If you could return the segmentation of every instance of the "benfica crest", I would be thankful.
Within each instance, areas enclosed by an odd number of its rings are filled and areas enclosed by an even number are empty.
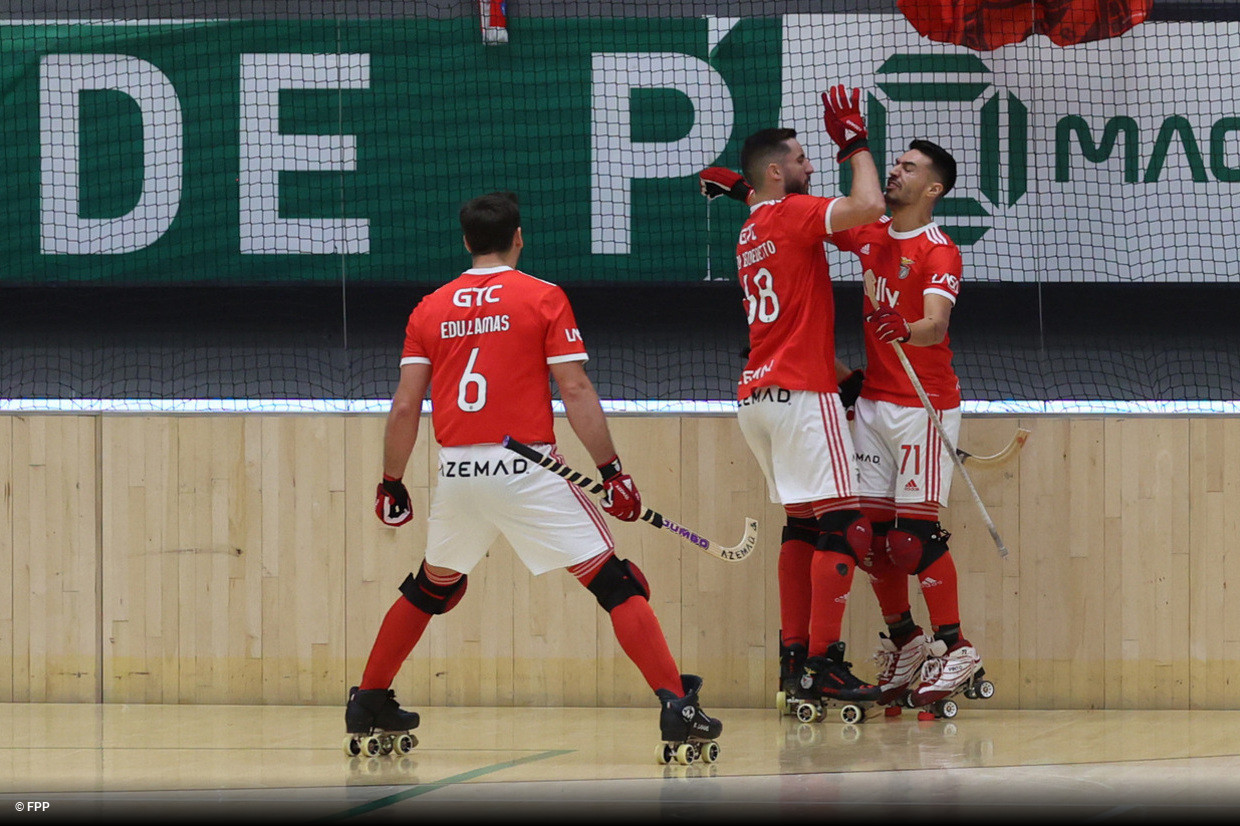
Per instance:
[[[901,257],[900,270],[899,268],[898,279],[902,280],[907,278],[910,273],[911,268],[914,263],[913,259]]]

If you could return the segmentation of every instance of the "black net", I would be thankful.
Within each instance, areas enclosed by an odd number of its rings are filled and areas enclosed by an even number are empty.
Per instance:
[[[1229,3],[1159,4],[1149,18],[1121,35],[1064,46],[1052,41],[1048,17],[1029,38],[987,50],[938,42],[920,34],[905,13],[913,2],[724,3],[454,2],[191,2],[170,4],[20,1],[8,5],[1,48],[6,123],[0,157],[7,230],[0,238],[0,399],[86,400],[303,399],[381,401],[391,397],[407,313],[422,295],[468,266],[455,214],[463,200],[491,190],[520,194],[527,247],[520,268],[567,289],[591,354],[590,371],[604,399],[643,402],[717,401],[732,398],[747,336],[732,252],[745,207],[723,198],[708,204],[698,193],[696,172],[709,164],[736,167],[745,136],[772,124],[796,127],[817,168],[812,192],[828,196],[848,187],[821,126],[820,92],[835,81],[859,87],[880,171],[916,136],[943,144],[960,160],[961,180],[936,217],[963,249],[966,279],[951,327],[957,367],[967,401],[1226,401],[1239,398],[1235,229],[1240,193],[1240,12]],[[838,347],[843,360],[861,365],[859,274],[854,258],[828,249],[839,302]]]

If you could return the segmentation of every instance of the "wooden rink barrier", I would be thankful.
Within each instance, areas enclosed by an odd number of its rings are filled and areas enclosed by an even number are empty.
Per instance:
[[[371,414],[227,415],[27,414],[0,416],[0,576],[12,584],[0,594],[0,702],[343,705],[346,689],[358,681],[372,640],[405,575],[420,563],[435,462],[428,418],[406,474],[416,518],[398,531],[382,526],[372,512],[380,469],[384,416]],[[1227,416],[965,416],[959,446],[982,454],[1000,449],[1020,426],[1033,431],[1021,454],[1002,467],[968,470],[1012,556],[1003,561],[958,476],[943,520],[959,571],[963,632],[976,645],[997,691],[986,707],[998,709],[1223,709],[1232,707],[1240,666],[1240,611],[1226,593],[1240,573],[1240,560],[1231,550],[1240,516],[1240,422]],[[778,646],[776,558],[783,519],[731,416],[611,416],[612,434],[646,504],[724,543],[737,541],[747,515],[760,520],[759,546],[743,564],[725,564],[650,526],[610,521],[620,555],[633,559],[650,579],[653,605],[683,670],[703,675],[706,708],[767,708],[773,703]],[[462,603],[434,621],[395,682],[398,699],[411,706],[650,706],[650,691],[613,639],[609,621],[592,596],[564,571],[532,578],[501,540],[472,574]],[[870,586],[858,571],[844,624],[849,659],[869,677],[881,619]],[[589,470],[590,460],[561,416],[555,425],[567,463]],[[910,579],[914,617],[925,624],[925,606]]]

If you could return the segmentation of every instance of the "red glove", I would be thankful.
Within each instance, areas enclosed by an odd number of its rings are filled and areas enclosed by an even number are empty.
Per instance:
[[[868,150],[868,132],[860,112],[859,103],[860,89],[853,88],[850,100],[843,85],[839,85],[822,94],[824,109],[824,123],[826,130],[832,139],[840,148],[837,154],[837,162],[842,163],[859,151]]]
[[[619,457],[613,457],[609,462],[598,466],[602,476],[602,483],[606,491],[601,503],[602,508],[610,515],[622,521],[630,522],[638,519],[642,512],[640,495],[631,477],[622,471]]]
[[[713,200],[722,194],[746,204],[753,189],[742,175],[730,169],[722,167],[710,167],[699,173],[700,192],[709,200]]]
[[[881,303],[874,311],[865,318],[866,322],[875,325],[875,334],[879,341],[886,342],[907,342],[911,336],[911,329],[908,323],[900,313],[893,308]]]
[[[384,524],[393,527],[398,527],[412,520],[413,516],[409,494],[401,479],[384,474],[382,482],[377,486],[376,493],[375,510],[378,517]]]

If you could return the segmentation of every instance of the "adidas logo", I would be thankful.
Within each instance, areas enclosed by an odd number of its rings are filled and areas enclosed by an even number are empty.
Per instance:
[[[865,243],[860,250],[860,255],[866,255],[870,254],[871,248],[870,243]]]
[[[910,479],[904,487],[904,491],[918,491],[919,487],[914,479]]]
[[[942,581],[935,579],[932,577],[928,577],[921,580],[920,584],[923,589],[935,587],[943,584]]]

